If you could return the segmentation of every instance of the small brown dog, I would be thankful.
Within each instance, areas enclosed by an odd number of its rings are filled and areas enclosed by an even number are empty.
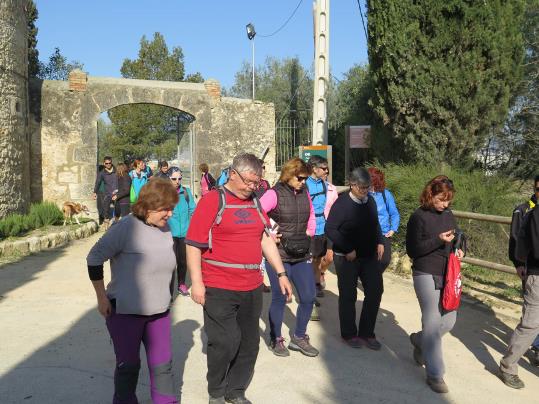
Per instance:
[[[64,222],[63,225],[67,225],[66,224],[68,220],[71,225],[74,217],[76,223],[80,225],[80,223],[77,216],[83,213],[87,215],[90,213],[88,207],[84,205],[78,203],[72,202],[65,202],[63,205]]]

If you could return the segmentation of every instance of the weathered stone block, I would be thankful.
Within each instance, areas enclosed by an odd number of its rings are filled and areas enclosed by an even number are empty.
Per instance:
[[[23,255],[27,254],[30,250],[29,248],[29,244],[27,240],[17,240],[12,243],[13,253],[15,254],[19,254]]]
[[[32,238],[28,238],[29,251],[33,253],[38,252],[41,250],[41,241],[39,237],[30,237]]]
[[[79,182],[78,174],[71,171],[63,171],[58,174],[58,182],[61,183],[66,183],[70,184]]]

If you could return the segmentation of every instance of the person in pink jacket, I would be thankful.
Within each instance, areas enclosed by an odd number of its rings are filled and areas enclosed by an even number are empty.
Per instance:
[[[305,182],[311,173],[310,167],[299,158],[293,158],[283,165],[280,177],[276,185],[264,193],[260,200],[262,207],[276,224],[273,229],[279,242],[278,248],[286,273],[279,276],[287,276],[296,289],[299,301],[296,317],[296,325],[287,348],[284,343],[284,338],[281,332],[286,301],[285,296],[280,292],[278,274],[266,263],[267,274],[271,284],[272,300],[269,311],[271,349],[276,356],[290,356],[289,350],[298,351],[307,356],[315,358],[320,352],[310,344],[309,337],[306,333],[308,324],[314,304],[316,292],[310,252],[311,238],[314,234],[316,226],[314,211],[310,196],[305,186]]]
[[[215,187],[216,181],[213,177],[209,172],[209,168],[207,164],[206,163],[202,163],[199,165],[199,169],[202,173],[200,182],[201,192],[201,196],[204,196],[206,194]]]

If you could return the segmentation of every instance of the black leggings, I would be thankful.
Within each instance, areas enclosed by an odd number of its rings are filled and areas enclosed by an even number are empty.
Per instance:
[[[187,267],[186,262],[186,246],[184,242],[184,238],[173,237],[174,245],[174,250],[176,258],[177,267],[178,285],[185,284]]]

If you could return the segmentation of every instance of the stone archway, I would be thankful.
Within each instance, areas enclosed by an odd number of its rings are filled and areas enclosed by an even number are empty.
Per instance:
[[[193,163],[196,168],[200,162],[206,162],[214,174],[230,163],[234,155],[243,151],[259,154],[269,145],[270,149],[266,162],[270,176],[275,173],[274,108],[271,104],[231,98],[221,97],[219,83],[211,79],[202,84],[91,77],[81,72],[73,72],[69,82],[51,81],[37,81],[30,84],[30,95],[32,108],[30,124],[31,139],[31,196],[33,201],[52,200],[60,204],[67,200],[76,201],[93,205],[92,196],[96,170],[95,159],[97,151],[97,121],[101,113],[120,105],[136,103],[148,103],[166,106],[186,112],[195,117],[193,125],[195,133]],[[198,177],[194,186],[198,187]]]

